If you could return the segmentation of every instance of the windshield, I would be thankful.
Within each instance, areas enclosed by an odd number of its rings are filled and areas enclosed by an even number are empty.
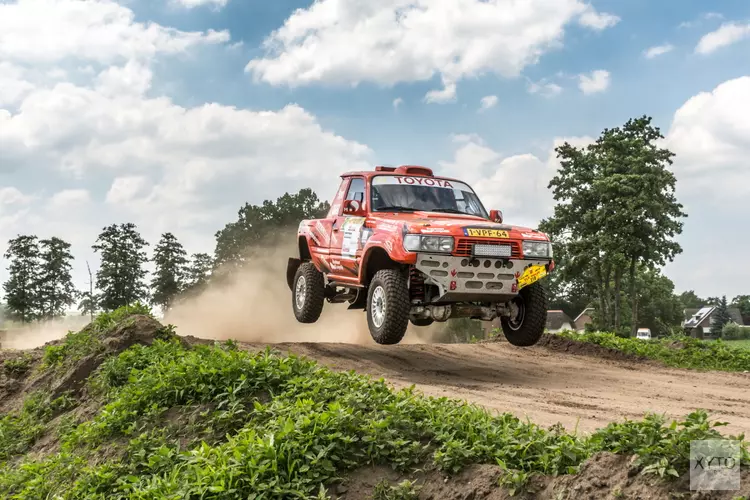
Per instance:
[[[381,175],[373,178],[371,186],[371,206],[373,211],[407,211],[414,210],[464,214],[488,218],[488,215],[478,197],[470,187],[462,182],[426,177],[395,176]]]

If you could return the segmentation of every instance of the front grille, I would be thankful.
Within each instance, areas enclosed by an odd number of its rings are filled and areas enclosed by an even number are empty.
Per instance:
[[[511,245],[511,258],[520,258],[521,254],[520,244],[518,242],[508,241],[503,241],[482,239],[459,238],[454,251],[454,256],[463,256],[467,257],[472,256],[473,244],[498,245]]]

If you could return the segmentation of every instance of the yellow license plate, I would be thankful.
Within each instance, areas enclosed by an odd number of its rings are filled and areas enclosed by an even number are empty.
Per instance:
[[[502,230],[482,228],[466,228],[466,236],[478,237],[499,238],[509,238],[509,234],[507,230]]]
[[[527,286],[532,284],[547,275],[547,271],[545,266],[541,265],[533,265],[525,270],[522,275],[518,279],[518,288],[519,290]]]

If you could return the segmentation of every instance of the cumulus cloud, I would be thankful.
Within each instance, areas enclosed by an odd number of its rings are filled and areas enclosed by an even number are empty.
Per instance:
[[[294,103],[275,110],[249,110],[217,104],[180,106],[167,96],[153,96],[153,64],[159,59],[230,39],[224,32],[186,32],[152,23],[139,23],[129,8],[107,0],[22,0],[0,6],[0,167],[32,187],[24,191],[12,186],[0,187],[0,242],[20,232],[64,237],[72,243],[78,259],[77,278],[80,282],[86,257],[98,262],[89,249],[102,227],[115,222],[134,221],[152,244],[163,230],[174,231],[192,251],[212,251],[214,232],[236,217],[237,209],[247,202],[259,203],[264,199],[310,186],[324,198],[332,197],[330,179],[344,170],[369,166],[372,152],[368,147],[325,129],[311,113]],[[40,9],[49,15],[38,17]]]
[[[480,111],[484,111],[490,109],[494,107],[498,104],[498,97],[495,95],[484,96],[480,101]]]
[[[685,251],[669,268],[675,282],[682,289],[706,290],[701,294],[719,296],[725,294],[731,296],[746,293],[743,289],[750,278],[750,272],[746,267],[717,262],[713,265],[701,265],[715,253],[717,242],[728,248],[747,248],[750,244],[750,234],[742,228],[747,227],[745,204],[750,192],[747,180],[750,175],[747,159],[750,155],[750,75],[724,82],[709,92],[702,92],[687,100],[676,112],[666,136],[665,145],[676,154],[673,169],[677,178],[677,194],[680,201],[685,204],[688,217],[680,240]]]
[[[175,4],[188,9],[192,9],[197,7],[208,6],[217,9],[223,8],[228,4],[228,0],[170,0]]]
[[[490,72],[506,77],[517,77],[525,67],[535,64],[544,53],[561,46],[566,26],[574,22],[598,31],[616,23],[616,16],[599,13],[581,0],[529,0],[521,3],[511,0],[391,0],[364,3],[360,0],[319,0],[307,8],[297,10],[265,42],[267,55],[251,60],[245,68],[258,80],[274,85],[296,86],[317,83],[352,85],[368,82],[389,86],[399,82],[427,81],[439,74],[444,82],[444,89],[430,92],[430,102],[447,102],[455,97],[455,84],[462,79]]]
[[[610,73],[605,70],[596,70],[588,74],[583,74],[579,75],[579,89],[585,94],[589,94],[600,93],[606,91],[610,85]]]
[[[749,37],[750,37],[750,23],[745,23],[729,22],[721,25],[718,29],[703,36],[695,48],[695,52],[703,55],[707,55],[727,46],[737,43]]]
[[[644,56],[648,59],[653,59],[661,55],[663,55],[673,51],[675,47],[671,44],[666,44],[662,45],[656,46],[651,47],[644,51]]]
[[[560,94],[564,90],[561,86],[553,82],[548,81],[544,79],[538,82],[528,81],[527,89],[530,94],[538,94],[544,97],[549,98],[554,97]]]

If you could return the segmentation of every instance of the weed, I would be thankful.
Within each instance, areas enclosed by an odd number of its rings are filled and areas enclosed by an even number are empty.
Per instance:
[[[417,500],[422,486],[417,485],[416,481],[408,480],[404,480],[395,485],[391,485],[388,480],[384,479],[376,484],[372,496],[373,500]]]
[[[10,359],[4,361],[3,366],[5,373],[11,376],[18,376],[23,375],[28,372],[33,361],[32,356],[25,352],[22,356]]]
[[[593,343],[627,353],[660,361],[669,366],[683,368],[702,370],[733,371],[750,371],[750,350],[734,348],[724,341],[705,341],[683,335],[677,335],[663,338],[647,340],[641,340],[633,338],[622,338],[610,333],[593,332],[589,333],[561,332],[556,334],[571,340]]]

